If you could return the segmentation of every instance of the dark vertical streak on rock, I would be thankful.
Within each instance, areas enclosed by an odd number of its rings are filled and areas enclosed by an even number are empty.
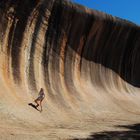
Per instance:
[[[82,61],[82,60],[85,48],[84,50],[85,47],[86,49],[86,45],[88,38],[89,34],[93,24],[94,24],[94,17],[90,15],[88,15],[88,19],[86,20],[85,31],[86,29],[84,39],[84,43],[82,47],[82,50],[80,58],[81,58],[80,61],[80,71],[81,73]]]
[[[71,28],[68,37],[67,47],[65,61],[65,79],[67,87],[71,93],[73,95],[77,93],[77,91],[74,85],[73,77],[74,69],[75,58],[78,53],[81,59],[82,59],[81,55],[82,56],[85,45],[89,32],[94,20],[94,17],[84,13],[71,8],[69,11],[72,13],[72,17],[70,22],[71,26]],[[79,45],[81,40],[83,40],[83,45],[81,46]],[[76,72],[79,73],[79,71]],[[74,49],[74,53],[73,51]],[[80,51],[81,50],[83,51]],[[80,64],[81,66],[81,63]]]
[[[62,32],[63,28],[61,24],[63,23],[63,20],[61,21],[63,14],[64,7],[62,7],[62,1],[60,0],[58,2],[58,0],[54,2],[51,12],[51,15],[48,24],[48,29],[45,36],[46,38],[46,44],[44,45],[43,58],[44,74],[44,80],[47,87],[48,87],[49,95],[53,100],[53,101],[57,102],[58,100],[59,98],[59,103],[60,105],[60,100],[64,107],[65,106],[63,97],[61,95],[60,85],[55,82],[60,80],[59,71],[59,60],[61,56],[60,55],[62,35]],[[49,74],[48,67],[50,65],[49,69],[50,69],[51,72]],[[55,92],[56,90],[56,94],[53,93],[52,89],[52,87]],[[50,80],[52,80],[51,82],[51,86],[49,86],[50,84]],[[56,98],[57,100],[55,100]]]
[[[51,13],[50,17],[49,18],[48,24],[48,28],[45,34],[45,43],[43,47],[42,63],[43,67],[44,82],[46,86],[49,93],[49,96],[52,97],[53,97],[53,93],[50,86],[51,84],[50,85],[49,70],[48,68],[50,59],[51,52],[51,48],[53,36],[52,26],[53,18],[55,10],[55,6],[56,0],[53,4],[53,2],[51,2],[49,7],[48,7]]]
[[[71,23],[69,23],[71,27],[68,35],[68,39],[67,44],[65,58],[65,67],[64,65],[65,71],[64,76],[67,89],[68,89],[69,93],[71,93],[71,95],[76,95],[77,93],[77,92],[74,85],[73,76],[74,69],[73,65],[74,67],[75,57],[76,53],[75,52],[77,51],[80,40],[80,36],[82,33],[83,29],[82,27],[84,26],[84,22],[85,16],[84,18],[84,13],[83,16],[83,17],[84,19],[82,19],[81,18],[82,17],[82,13],[78,13],[75,11],[77,10],[72,8],[68,11],[72,13],[71,21],[68,21]],[[80,18],[82,20],[80,21]],[[79,23],[81,22],[81,24]],[[73,51],[74,49],[74,53]]]
[[[34,70],[35,72],[34,65],[34,56],[36,44],[36,41],[38,37],[38,35],[40,28],[42,20],[42,16],[44,15],[44,10],[46,10],[42,8],[44,7],[43,4],[38,7],[39,14],[37,18],[37,20],[34,31],[32,39],[31,48],[29,62],[29,71],[28,76],[29,88],[35,91],[37,90],[35,78],[35,75]]]
[[[13,37],[13,41],[11,45],[12,46],[11,50],[11,54],[12,62],[11,62],[13,74],[14,79],[17,84],[20,84],[21,79],[20,76],[20,69],[19,71],[20,63],[20,53],[21,45],[23,38],[24,33],[28,19],[29,16],[36,4],[37,4],[36,1],[30,0],[32,1],[24,0],[16,0],[16,5],[18,5],[15,9],[16,13],[15,14],[16,19],[18,20],[15,31]]]
[[[0,20],[0,24],[1,22],[0,27],[0,35],[1,47],[1,51],[3,51],[3,42],[6,29],[7,25],[7,19],[5,17],[5,13],[2,11],[6,11],[6,5],[5,0],[1,0],[0,3],[0,18],[1,16]]]
[[[139,45],[140,39],[140,32],[136,32],[135,37],[134,44],[134,48],[132,52],[132,61],[131,59],[132,63],[132,69],[131,76],[132,80],[131,78],[133,84],[137,86],[139,86],[140,84],[140,43]]]
[[[39,13],[37,18],[37,22],[36,23],[34,32],[31,46],[30,56],[29,69],[29,73],[28,77],[29,85],[32,87],[30,87],[31,89],[36,91],[37,90],[35,78],[35,74],[34,63],[34,57],[35,49],[36,41],[38,37],[38,32],[39,34],[40,27],[43,22],[43,18],[45,15],[46,9],[50,10],[49,9],[51,2],[49,0],[45,1],[47,0],[44,0],[40,6],[38,8]]]
[[[10,29],[10,30],[8,38],[8,44],[7,49],[8,59],[10,56],[11,49],[12,45],[11,47],[12,41],[12,39],[14,31],[14,26],[15,20],[14,20],[11,28]]]
[[[125,79],[123,80],[132,81],[132,74],[131,76],[133,67],[132,64],[133,66],[132,62],[132,58],[134,54],[133,55],[133,51],[135,47],[136,37],[135,39],[136,31],[137,30],[132,29],[134,30],[130,30],[129,35],[127,40],[126,45],[124,52],[122,67],[121,76]]]
[[[60,56],[61,44],[62,30],[61,26],[62,22],[61,20],[63,15],[62,16],[63,8],[61,3],[63,2],[60,0],[56,0],[58,1],[55,1],[52,13],[53,16],[51,18],[51,24],[50,28],[52,29],[52,35],[53,37],[51,41],[52,41],[51,44],[51,54],[50,59],[51,57],[50,62],[50,70],[51,72],[49,76],[50,76],[51,84],[52,84],[51,87],[54,91],[56,91],[55,99],[59,99],[59,102],[60,100],[62,104],[64,100],[63,99],[61,95],[61,91],[59,89],[59,84],[55,84],[57,83],[54,81],[58,81],[60,80],[59,73],[59,62]]]

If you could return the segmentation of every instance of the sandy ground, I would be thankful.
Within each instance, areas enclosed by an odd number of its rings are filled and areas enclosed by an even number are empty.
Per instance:
[[[117,126],[120,125],[127,125],[136,124],[140,118],[140,116],[135,114],[135,115],[128,114],[128,116],[125,114],[112,114],[108,112],[104,112],[104,114],[99,117],[92,115],[94,114],[87,116],[73,116],[70,113],[71,117],[69,119],[62,116],[55,117],[55,113],[54,116],[53,116],[49,109],[45,108],[44,109],[42,113],[41,113],[36,110],[32,108],[27,106],[26,108],[20,108],[22,109],[21,113],[20,110],[16,109],[16,114],[13,109],[9,107],[9,110],[5,111],[5,114],[1,115],[0,121],[1,119],[0,126],[0,139],[3,140],[39,140],[37,139],[44,140],[59,140],[76,139],[89,138],[91,134],[96,134],[97,132],[110,131],[126,131],[130,129],[119,127]],[[52,115],[52,117],[49,116]],[[46,115],[49,114],[48,116]]]

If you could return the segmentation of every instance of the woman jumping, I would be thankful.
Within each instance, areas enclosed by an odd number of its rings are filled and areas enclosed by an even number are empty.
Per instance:
[[[42,113],[42,102],[45,97],[44,91],[43,88],[41,88],[39,94],[37,95],[39,95],[37,99],[34,100],[34,101],[37,105],[36,104],[36,109],[40,104],[41,110],[40,110]]]

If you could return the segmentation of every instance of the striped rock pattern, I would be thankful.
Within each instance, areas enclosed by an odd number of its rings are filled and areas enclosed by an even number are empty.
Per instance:
[[[102,112],[106,111],[111,112],[139,113],[140,102],[140,95],[139,91],[140,83],[140,27],[132,23],[122,19],[80,6],[64,0],[1,0],[0,4],[0,77],[1,88],[0,95],[2,104],[10,103],[15,103],[23,106],[34,99],[41,87],[44,88],[46,95],[46,102],[48,109],[53,110],[55,113],[60,111],[60,113],[70,112],[74,114],[80,113],[85,115],[90,114],[98,115]]]

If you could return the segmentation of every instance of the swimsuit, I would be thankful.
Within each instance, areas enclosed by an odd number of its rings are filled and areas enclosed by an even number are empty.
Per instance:
[[[40,96],[36,99],[39,100],[43,100],[45,98],[45,94],[42,92],[40,92],[39,95]]]

